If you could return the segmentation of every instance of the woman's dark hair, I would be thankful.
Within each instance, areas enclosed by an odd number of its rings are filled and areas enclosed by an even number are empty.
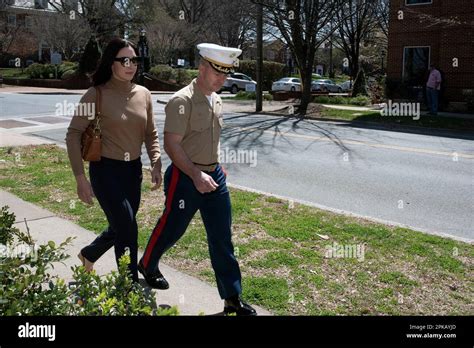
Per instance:
[[[106,83],[110,79],[112,75],[112,66],[116,57],[118,53],[121,49],[126,47],[130,47],[134,49],[136,55],[138,56],[138,51],[136,45],[129,41],[121,38],[113,38],[108,44],[100,60],[98,67],[92,76],[93,85],[96,86]]]

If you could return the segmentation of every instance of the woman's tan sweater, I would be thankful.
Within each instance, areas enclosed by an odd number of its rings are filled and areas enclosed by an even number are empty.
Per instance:
[[[101,86],[101,107],[100,122],[102,137],[102,156],[116,160],[129,161],[137,159],[141,154],[142,145],[144,142],[152,167],[160,158],[160,149],[157,132],[154,122],[151,94],[149,90],[142,86],[126,81],[121,81],[113,76],[108,82]],[[84,174],[84,168],[81,153],[81,136],[92,120],[88,115],[82,115],[79,108],[72,119],[67,131],[66,139],[67,149],[73,172],[75,176]],[[96,103],[96,88],[91,86],[81,99],[80,103]],[[88,107],[81,110],[90,110]]]

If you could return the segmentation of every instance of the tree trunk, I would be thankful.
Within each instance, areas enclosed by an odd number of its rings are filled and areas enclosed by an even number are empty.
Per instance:
[[[191,67],[196,67],[195,62],[195,45],[192,45],[188,52],[189,63]]]
[[[360,66],[359,61],[359,57],[357,53],[352,52],[351,57],[351,75],[353,78],[353,80],[355,80],[359,72]]]
[[[298,111],[299,115],[305,115],[307,111],[308,105],[311,101],[311,93],[312,71],[312,65],[310,64],[306,64],[306,66],[300,68],[300,72],[302,84],[302,92],[301,103]]]

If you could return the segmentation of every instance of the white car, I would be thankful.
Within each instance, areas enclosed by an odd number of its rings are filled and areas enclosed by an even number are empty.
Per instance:
[[[313,79],[311,88],[312,92],[325,92],[338,93],[342,93],[342,88],[331,80],[327,79],[317,79],[319,80],[314,80]]]
[[[258,83],[248,76],[244,74],[240,73],[232,73],[226,80],[224,84],[221,88],[219,92],[219,93],[223,91],[228,91],[234,94],[238,93],[241,90],[246,90],[246,86],[249,85],[256,85]]]
[[[285,77],[277,81],[272,84],[272,91],[301,91],[301,80],[298,78]]]
[[[346,81],[341,84],[340,85],[341,88],[343,92],[350,92],[348,91],[352,90],[353,86],[353,81],[349,81],[351,80],[347,81]]]

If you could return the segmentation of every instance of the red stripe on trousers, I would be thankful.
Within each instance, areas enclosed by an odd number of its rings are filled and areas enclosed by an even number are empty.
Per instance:
[[[157,241],[162,232],[163,229],[166,224],[167,218],[171,210],[173,200],[179,176],[179,172],[178,168],[173,165],[172,168],[172,174],[171,181],[167,198],[167,202],[164,214],[161,217],[159,222],[153,231],[150,241],[146,249],[145,254],[143,258],[143,264],[146,269],[148,265],[149,259]]]

